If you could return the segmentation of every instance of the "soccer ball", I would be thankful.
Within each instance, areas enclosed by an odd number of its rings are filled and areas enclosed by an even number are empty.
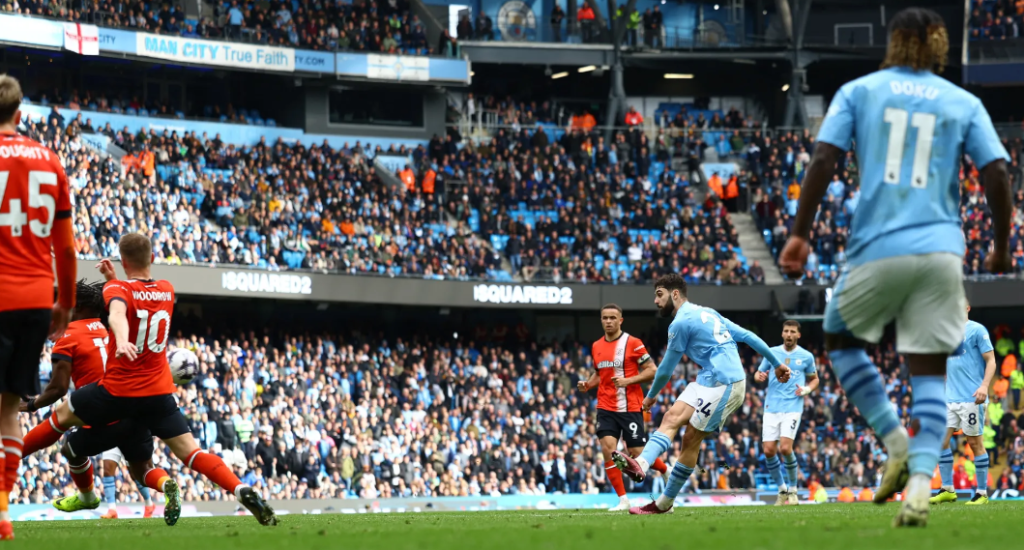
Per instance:
[[[199,372],[199,361],[196,355],[188,349],[184,348],[176,348],[168,355],[168,360],[174,383],[178,385],[186,385],[190,383]]]

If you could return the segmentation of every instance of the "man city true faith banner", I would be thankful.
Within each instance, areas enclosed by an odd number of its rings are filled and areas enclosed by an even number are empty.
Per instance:
[[[156,58],[187,63],[271,71],[290,72],[295,71],[295,54],[294,49],[235,43],[137,33],[136,38],[136,55],[143,57]]]

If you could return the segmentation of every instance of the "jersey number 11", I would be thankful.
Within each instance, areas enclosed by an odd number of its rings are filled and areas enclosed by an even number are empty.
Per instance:
[[[884,112],[884,121],[890,124],[889,139],[885,166],[884,183],[898,185],[901,180],[901,170],[904,153],[908,122],[917,130],[917,136],[914,152],[911,179],[911,186],[917,188],[926,188],[927,184],[932,146],[937,115],[930,113],[916,112],[911,115],[906,110],[895,108],[886,108]]]

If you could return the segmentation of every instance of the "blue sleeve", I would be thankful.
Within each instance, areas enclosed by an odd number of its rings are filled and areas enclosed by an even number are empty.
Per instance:
[[[724,319],[727,328],[730,332],[734,340],[745,344],[752,348],[761,355],[770,363],[772,367],[777,367],[781,364],[777,358],[766,343],[758,336],[727,319]]]
[[[757,370],[760,372],[768,372],[770,368],[770,364],[766,358],[763,358]]]
[[[992,162],[1001,159],[1009,161],[1010,159],[998,136],[987,111],[980,101],[977,101],[974,112],[968,128],[964,143],[964,149],[980,170]]]
[[[657,395],[663,389],[670,379],[673,372],[683,357],[683,352],[675,350],[669,345],[656,371],[655,376],[647,393],[646,397],[651,398]]]
[[[989,335],[987,329],[980,328],[975,335],[976,345],[980,353],[984,354],[993,351],[993,346]]]
[[[855,125],[855,109],[847,96],[847,87],[844,86],[837,92],[832,101],[821,126],[817,137],[817,141],[829,143],[845,151],[850,149]]]
[[[807,365],[805,368],[805,375],[816,375],[817,373],[815,358],[813,354],[807,353]]]

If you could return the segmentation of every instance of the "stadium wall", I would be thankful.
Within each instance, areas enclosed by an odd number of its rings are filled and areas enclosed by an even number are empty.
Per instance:
[[[561,311],[594,310],[611,301],[628,310],[648,310],[652,308],[653,293],[650,285],[498,284],[484,282],[433,280],[412,277],[362,276],[300,272],[272,272],[239,267],[177,266],[155,265],[153,269],[153,277],[172,281],[179,295],[285,299],[314,301],[443,307],[530,309]],[[822,295],[827,287],[811,285],[725,286],[704,285],[689,287],[689,297],[693,302],[724,311],[769,311],[777,306],[787,311],[795,310],[803,291],[823,306]],[[967,293],[973,307],[1000,307],[1024,305],[1024,285],[1018,280],[1009,279],[983,282],[966,282]],[[94,261],[79,260],[79,273],[86,277],[97,278]]]

